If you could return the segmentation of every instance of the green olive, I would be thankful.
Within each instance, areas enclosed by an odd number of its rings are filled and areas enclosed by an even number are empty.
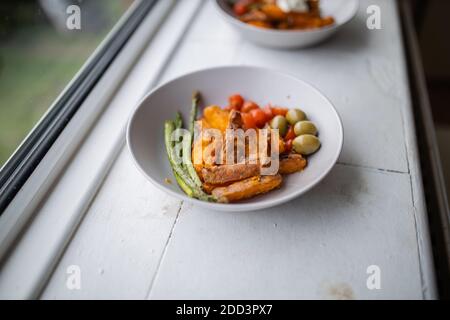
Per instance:
[[[298,109],[291,109],[287,112],[286,117],[287,121],[292,125],[295,125],[297,122],[306,120],[306,115],[302,110]]]
[[[294,139],[293,143],[293,147],[295,151],[296,152],[303,155],[310,155],[314,153],[319,149],[321,144],[319,139],[315,136],[313,135],[307,134],[305,135],[301,135]]]
[[[285,136],[288,130],[288,124],[286,118],[282,116],[278,115],[273,118],[270,124],[270,127],[273,129],[278,129],[281,136]]]
[[[307,121],[299,121],[301,122],[297,122],[294,127],[294,131],[297,137],[298,136],[308,134],[313,135],[317,135],[317,129],[313,122]]]

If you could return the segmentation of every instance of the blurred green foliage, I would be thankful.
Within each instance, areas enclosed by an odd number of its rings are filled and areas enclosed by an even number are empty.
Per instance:
[[[99,29],[87,31],[59,32],[52,25],[37,1],[23,0],[1,0],[0,5],[0,167],[6,161],[70,81],[131,3],[129,0],[90,0],[95,2],[95,7],[86,7],[81,10],[100,10],[101,12],[87,12],[94,16],[104,15]]]
[[[41,10],[37,1],[29,0],[4,0],[0,2],[0,41],[4,40],[4,39],[13,34],[16,29],[23,27],[36,23],[40,17],[36,14]]]

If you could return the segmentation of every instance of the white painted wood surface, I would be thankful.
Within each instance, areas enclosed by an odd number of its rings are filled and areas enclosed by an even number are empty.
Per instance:
[[[394,298],[436,298],[436,293],[426,218],[421,190],[416,149],[398,15],[395,2],[388,0],[362,1],[358,17],[337,36],[321,46],[301,51],[281,51],[259,48],[245,42],[217,17],[209,1],[205,3],[161,77],[161,82],[195,69],[226,64],[264,65],[292,73],[316,86],[334,102],[343,119],[345,130],[345,147],[339,163],[327,179],[306,195],[285,205],[265,211],[232,214],[206,211],[177,201],[160,192],[141,176],[131,162],[126,149],[122,150],[53,273],[40,298],[46,299],[119,298],[157,299],[162,298],[353,298],[357,299]],[[383,30],[370,31],[365,27],[366,7],[374,2],[382,7]],[[366,286],[366,270],[371,264],[381,267],[381,290],[368,290]],[[66,269],[72,265],[81,266],[82,290],[68,290]]]
[[[183,205],[162,265],[150,294],[150,298],[161,299],[211,299],[292,299],[363,298],[405,298],[418,299],[422,298],[417,245],[411,203],[410,182],[407,174],[383,173],[366,169],[338,165],[324,182],[312,192],[274,210],[270,209],[258,212],[221,214]],[[369,291],[366,286],[367,268],[372,265],[380,266],[382,273],[382,290]],[[393,195],[391,189],[397,190]]]

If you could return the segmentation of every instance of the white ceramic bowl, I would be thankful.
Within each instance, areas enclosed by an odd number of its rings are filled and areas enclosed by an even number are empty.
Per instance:
[[[235,66],[208,69],[185,75],[156,88],[142,100],[130,118],[127,130],[127,143],[132,156],[137,166],[142,172],[155,186],[180,199],[192,202],[207,208],[224,211],[250,211],[274,206],[288,201],[308,191],[326,176],[335,164],[340,154],[343,142],[343,128],[339,117],[331,102],[312,86],[287,74],[267,69],[254,67]],[[164,142],[164,121],[174,118],[176,112],[180,110],[184,119],[188,119],[191,106],[191,95],[193,90],[198,90],[202,93],[203,105],[215,104],[225,106],[229,95],[240,92],[244,97],[262,105],[269,103],[290,108],[302,108],[318,128],[322,146],[318,152],[308,158],[308,167],[302,172],[284,177],[282,188],[240,203],[228,204],[209,203],[188,198],[176,183],[166,154]],[[164,182],[167,177],[175,183],[170,185]]]
[[[333,16],[335,20],[335,24],[323,28],[310,30],[271,30],[255,27],[242,22],[234,17],[232,10],[229,4],[230,0],[213,0],[218,11],[223,18],[227,21],[245,38],[253,43],[268,47],[284,49],[303,48],[317,44],[325,40],[337,32],[343,26],[347,23],[356,15],[359,5],[359,0],[321,0],[321,8],[323,16]]]

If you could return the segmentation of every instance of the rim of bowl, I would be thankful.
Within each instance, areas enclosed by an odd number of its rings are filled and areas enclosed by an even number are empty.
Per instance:
[[[338,28],[343,26],[350,22],[356,15],[359,8],[359,0],[346,0],[349,1],[353,1],[353,10],[347,19],[342,22],[338,24],[335,23],[329,26],[324,27],[320,28],[301,30],[289,30],[267,29],[258,27],[250,25],[241,21],[222,8],[222,7],[219,3],[220,0],[213,0],[215,6],[217,11],[226,19],[231,23],[237,26],[243,27],[253,31],[264,33],[281,34],[308,34],[317,33]]]
[[[344,140],[344,130],[341,117],[332,103],[329,98],[313,85],[308,82],[301,79],[294,75],[287,72],[269,68],[256,66],[243,66],[229,65],[202,69],[187,73],[159,85],[153,89],[140,100],[129,117],[126,130],[126,140],[127,148],[131,154],[133,162],[140,172],[155,186],[160,190],[169,194],[176,198],[190,202],[206,208],[206,207],[213,208],[219,211],[236,212],[253,211],[271,208],[290,201],[308,192],[316,186],[329,174],[336,164],[343,148]],[[174,191],[168,188],[145,172],[136,159],[131,142],[131,131],[132,125],[138,112],[143,106],[145,101],[158,90],[165,86],[196,74],[211,71],[219,71],[227,69],[247,69],[258,70],[271,73],[276,73],[302,83],[324,98],[329,104],[338,124],[339,134],[339,139],[337,151],[329,165],[318,177],[315,182],[304,189],[279,198],[274,200],[264,200],[252,203],[230,203],[226,204],[209,202],[202,201]]]

